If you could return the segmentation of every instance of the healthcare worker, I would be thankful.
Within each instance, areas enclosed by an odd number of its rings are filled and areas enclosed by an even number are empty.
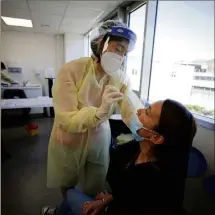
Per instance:
[[[8,85],[9,83],[9,85],[11,84],[15,84],[18,82],[14,81],[11,77],[10,79],[8,72],[4,63],[2,61],[1,64],[1,83],[4,84]]]
[[[55,187],[68,188],[78,186],[85,194],[94,195],[101,191],[104,187],[106,175],[109,163],[109,148],[111,140],[111,133],[108,119],[112,114],[118,104],[121,109],[123,117],[132,115],[128,107],[128,102],[124,100],[126,91],[128,93],[127,80],[120,69],[122,65],[124,57],[129,51],[133,50],[136,40],[136,35],[125,24],[118,21],[109,20],[103,23],[99,29],[99,35],[91,41],[91,45],[93,56],[74,60],[64,65],[57,76],[52,89],[53,95],[53,102],[55,113],[54,123],[50,139],[48,153],[48,171],[47,179],[48,187]],[[126,124],[129,126],[128,120]]]

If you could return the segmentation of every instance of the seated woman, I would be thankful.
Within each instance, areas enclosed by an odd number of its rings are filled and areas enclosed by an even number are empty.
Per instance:
[[[145,126],[136,133],[145,138],[139,142],[134,141],[118,146],[111,150],[111,159],[107,179],[112,190],[112,194],[100,194],[95,198],[86,195],[76,189],[71,189],[67,191],[67,197],[63,202],[56,214],[63,215],[94,215],[109,214],[111,215],[128,214],[132,215],[137,214],[144,214],[163,215],[176,214],[181,212],[189,151],[194,137],[196,133],[196,126],[195,121],[192,115],[184,106],[177,102],[172,100],[167,100],[154,103],[147,108],[139,110],[137,114],[140,122]]]

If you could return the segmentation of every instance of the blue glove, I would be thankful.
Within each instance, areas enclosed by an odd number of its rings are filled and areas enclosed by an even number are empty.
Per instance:
[[[137,130],[141,129],[142,127],[143,129],[143,126],[136,114],[133,114],[133,115],[130,121],[130,129],[132,133],[133,138],[137,141],[139,142],[145,139],[143,138],[145,137],[142,137],[137,134]]]

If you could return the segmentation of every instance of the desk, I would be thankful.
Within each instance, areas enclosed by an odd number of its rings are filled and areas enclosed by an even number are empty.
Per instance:
[[[5,90],[23,90],[25,93],[27,98],[36,98],[42,96],[42,87],[41,85],[29,86],[21,86],[15,85],[17,86],[1,87],[1,98],[3,94],[4,89]],[[42,107],[38,107],[34,108],[32,107],[30,114],[44,113],[42,112],[44,112]]]
[[[10,89],[19,89],[23,90],[30,89],[39,89],[42,87],[40,85],[30,86],[23,86],[15,85],[13,86],[1,86],[2,91],[3,90]]]
[[[18,99],[5,99],[1,100],[1,109],[10,109],[27,108],[38,108],[49,107],[53,107],[52,100],[52,98],[46,97],[38,97],[36,98]]]

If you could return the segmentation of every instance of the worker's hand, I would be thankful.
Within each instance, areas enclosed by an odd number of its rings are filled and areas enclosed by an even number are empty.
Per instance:
[[[96,116],[101,119],[107,116],[109,113],[111,109],[113,104],[123,99],[124,97],[125,96],[121,93],[119,91],[116,87],[108,85],[105,88],[102,98],[102,103],[100,107],[97,110]]]
[[[93,201],[84,203],[83,208],[83,215],[96,215],[103,211],[105,208],[105,207],[104,203],[100,200],[97,200]]]

